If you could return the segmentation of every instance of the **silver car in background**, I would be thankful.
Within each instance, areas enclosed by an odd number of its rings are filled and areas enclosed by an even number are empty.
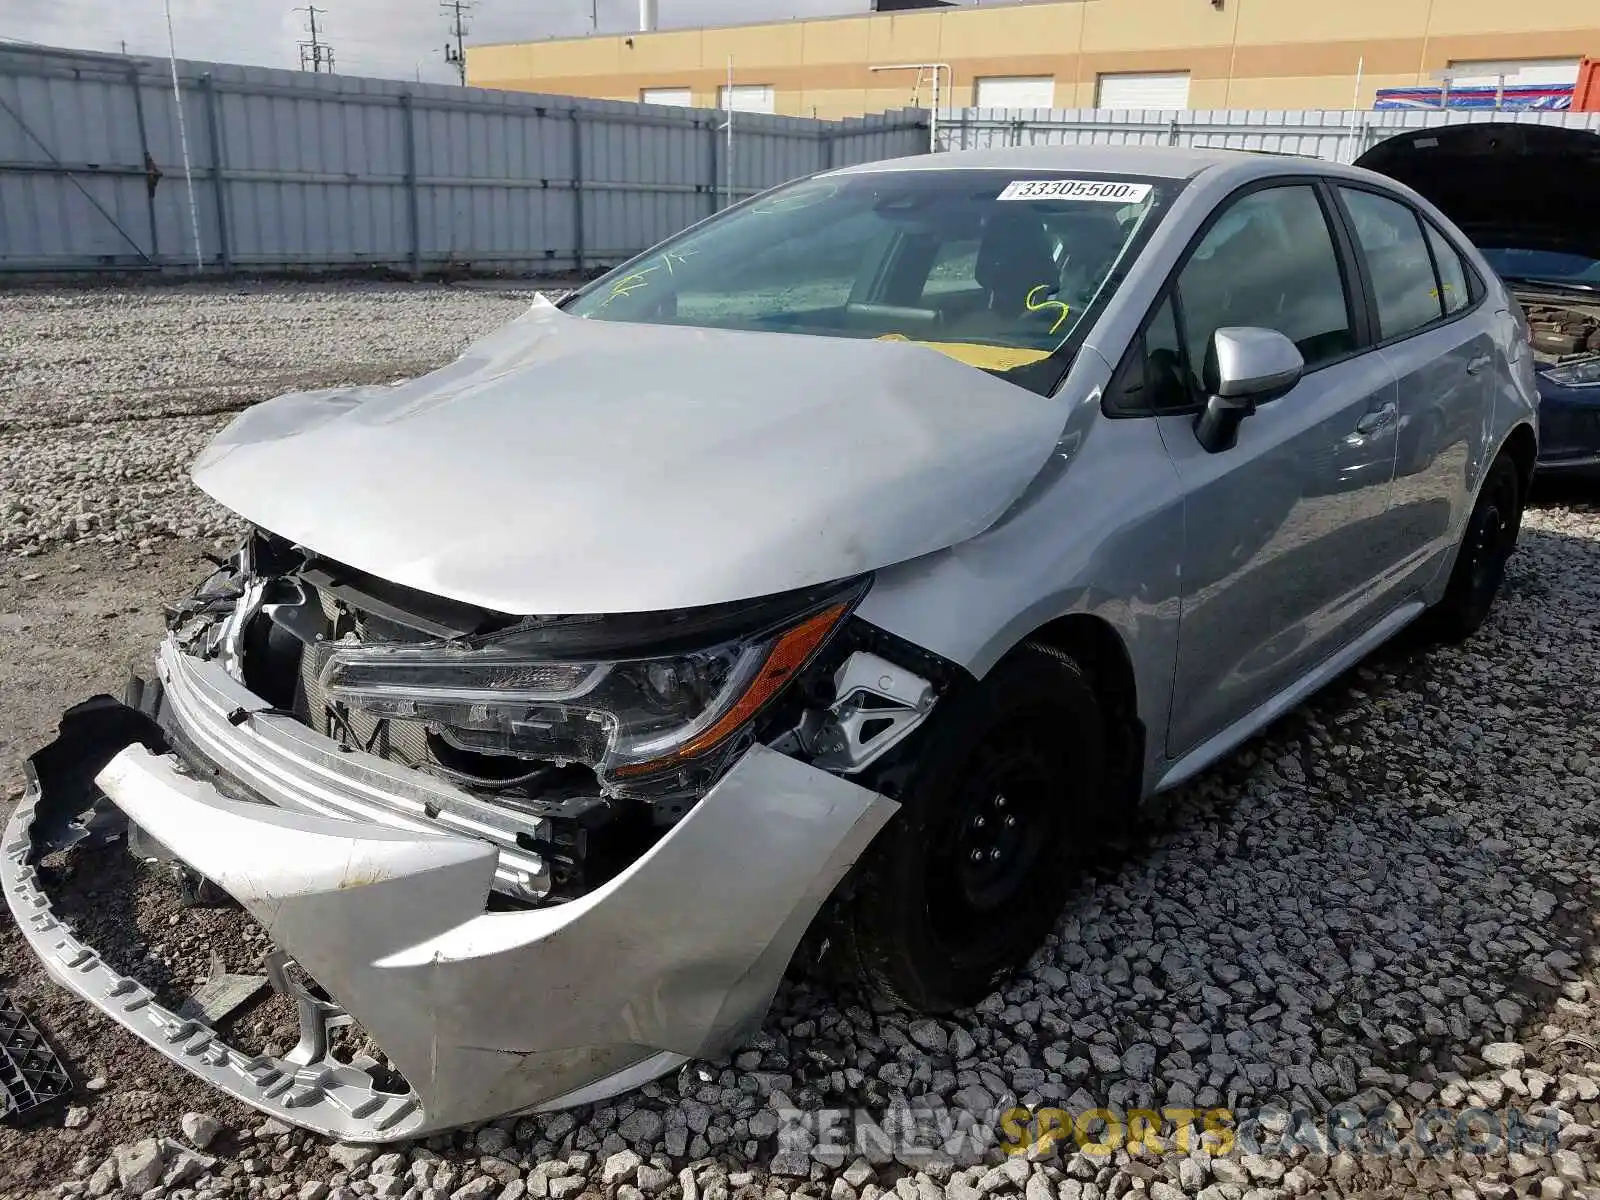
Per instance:
[[[1483,623],[1513,549],[1538,443],[1528,332],[1494,273],[1442,215],[1412,192],[1364,171],[1282,157],[1090,146],[953,154],[834,171],[773,190],[698,225],[554,305],[542,301],[443,369],[403,385],[287,395],[243,413],[199,458],[195,483],[254,526],[242,550],[174,611],[152,678],[67,712],[57,741],[39,752],[7,832],[0,879],[23,932],[55,977],[172,1059],[260,1109],[344,1139],[389,1141],[501,1115],[596,1101],[729,1046],[760,1019],[807,929],[887,995],[931,1012],[973,1004],[1027,958],[1056,922],[1093,829],[1203,768],[1417,618],[1458,639]],[[272,936],[272,982],[298,1002],[300,1043],[285,1056],[251,1052],[102,957],[51,902],[52,854],[94,854],[128,848],[184,878],[195,895],[227,895]],[[351,1020],[382,1050],[352,1054]]]

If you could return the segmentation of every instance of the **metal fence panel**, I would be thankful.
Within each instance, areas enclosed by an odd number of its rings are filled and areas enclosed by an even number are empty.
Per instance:
[[[1100,109],[1014,110],[971,108],[941,113],[938,126],[939,149],[950,150],[1039,145],[1096,144],[1223,148],[1300,155],[1349,163],[1386,138],[1411,129],[1496,121],[1554,125],[1600,132],[1600,113],[1548,111],[1423,110],[1110,110]]]
[[[730,178],[725,113],[179,60],[182,131],[167,60],[0,45],[0,271],[193,270],[260,271],[376,266],[419,273],[432,270],[566,271],[616,263],[749,194],[823,168],[923,152],[928,144],[927,113],[914,110],[842,122],[735,113]],[[183,168],[186,140],[193,201]]]

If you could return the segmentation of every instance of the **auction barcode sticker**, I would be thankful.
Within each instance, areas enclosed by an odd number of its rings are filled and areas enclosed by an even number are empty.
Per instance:
[[[1070,199],[1125,204],[1142,202],[1149,194],[1153,185],[1140,183],[1057,178],[1051,179],[1013,181],[999,194],[998,200]]]

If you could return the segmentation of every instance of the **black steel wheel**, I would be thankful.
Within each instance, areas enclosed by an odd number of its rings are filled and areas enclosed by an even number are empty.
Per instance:
[[[1522,482],[1516,464],[1508,453],[1502,451],[1491,465],[1466,526],[1445,595],[1431,613],[1435,635],[1446,641],[1462,641],[1474,634],[1485,621],[1503,582],[1506,566],[1518,540],[1523,509]]]
[[[975,685],[943,701],[914,743],[915,760],[896,817],[878,838],[864,866],[843,923],[857,968],[879,992],[902,1005],[926,1011],[946,1011],[974,1004],[1029,958],[1055,924],[1076,878],[1075,851],[1092,840],[1090,821],[1104,776],[1105,729],[1091,684],[1074,661],[1048,646],[1025,645]]]

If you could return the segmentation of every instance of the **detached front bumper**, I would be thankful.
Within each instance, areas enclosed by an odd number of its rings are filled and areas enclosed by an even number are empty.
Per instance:
[[[635,1087],[691,1058],[719,1056],[763,1016],[796,945],[818,908],[896,808],[893,800],[760,746],[752,747],[672,830],[616,878],[578,900],[543,908],[488,912],[490,887],[507,854],[487,840],[400,823],[327,815],[295,802],[261,804],[230,798],[138,733],[139,713],[104,700],[69,713],[59,740],[31,761],[26,792],[5,830],[0,881],[18,925],[53,977],[188,1070],[261,1110],[321,1133],[356,1141],[394,1141],[508,1114],[591,1102]],[[58,919],[41,880],[39,835],[78,818],[103,792],[127,818],[193,870],[230,894],[334,1001],[299,993],[302,1045],[282,1059],[249,1054],[226,1045],[211,1028],[162,1007],[147,987],[117,972]],[[372,1075],[328,1052],[328,1019],[345,1014],[362,1026],[408,1083],[409,1091],[380,1090]],[[251,792],[268,798],[295,788],[344,789],[309,731],[303,733],[307,753],[295,779],[239,778]],[[84,763],[105,762],[90,784]]]

